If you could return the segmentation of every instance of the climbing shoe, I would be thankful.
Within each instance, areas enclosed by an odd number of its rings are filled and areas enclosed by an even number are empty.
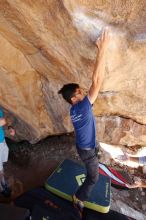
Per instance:
[[[77,209],[80,216],[82,219],[83,213],[84,205],[83,201],[79,200],[76,196],[77,195],[73,195],[72,198],[73,204],[76,209]]]

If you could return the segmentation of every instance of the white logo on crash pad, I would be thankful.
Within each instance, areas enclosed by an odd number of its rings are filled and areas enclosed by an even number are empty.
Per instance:
[[[79,175],[75,177],[77,182],[79,186],[81,186],[85,180],[86,177],[85,174],[80,174],[82,175]]]

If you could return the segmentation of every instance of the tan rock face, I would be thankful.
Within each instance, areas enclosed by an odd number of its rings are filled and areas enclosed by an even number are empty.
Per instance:
[[[0,104],[6,109],[8,121],[15,121],[14,125],[17,131],[17,140],[29,140],[32,144],[49,135],[59,134],[73,131],[69,118],[69,107],[57,93],[57,92],[62,85],[69,82],[77,82],[86,90],[89,88],[96,54],[95,41],[104,26],[110,26],[112,31],[112,39],[107,54],[105,79],[99,96],[94,107],[94,111],[97,118],[97,134],[99,139],[106,142],[125,145],[146,144],[145,123],[146,125],[146,100],[145,96],[146,84],[146,34],[145,30],[146,24],[146,4],[145,0],[139,1],[120,0],[116,1],[74,0],[52,0],[48,1],[42,0],[27,0],[23,1],[19,0],[0,0],[0,75],[1,79],[0,90]]]

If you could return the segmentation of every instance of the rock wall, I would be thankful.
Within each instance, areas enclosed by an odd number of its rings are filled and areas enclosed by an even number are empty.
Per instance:
[[[6,114],[8,121],[15,121],[14,126],[17,131],[16,139],[20,141],[24,139],[34,143],[47,136],[66,133],[73,131],[68,114],[69,107],[57,93],[57,92],[62,85],[69,82],[78,82],[86,91],[89,88],[96,54],[95,41],[104,26],[110,26],[112,33],[112,40],[109,46],[106,61],[106,70],[104,82],[101,89],[100,94],[94,106],[94,110],[97,120],[97,135],[99,140],[110,143],[126,145],[133,145],[137,144],[142,145],[146,145],[146,100],[145,96],[146,84],[146,34],[145,30],[146,24],[146,2],[143,0],[139,1],[133,0],[113,0],[115,1],[101,0],[97,1],[93,0],[87,0],[83,1],[79,0],[27,0],[23,1],[19,0],[0,0],[0,76],[1,80],[0,89],[0,104],[6,110]]]

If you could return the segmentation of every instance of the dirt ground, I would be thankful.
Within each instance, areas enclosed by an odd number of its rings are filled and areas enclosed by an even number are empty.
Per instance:
[[[19,143],[15,143],[7,139],[7,143],[10,149],[9,160],[5,167],[5,172],[9,183],[12,189],[12,196],[11,200],[3,198],[4,197],[0,196],[0,202],[4,202],[8,203],[16,197],[22,193],[34,187],[38,186],[43,185],[46,179],[59,164],[62,161],[67,158],[75,160],[81,162],[76,152],[74,142],[74,135],[63,135],[65,136],[50,137],[45,139],[34,145],[32,145],[25,141]],[[112,197],[113,195],[112,201],[120,200],[125,203],[125,201],[131,207],[146,215],[146,193],[145,189],[136,189],[128,190],[128,192],[123,191],[119,190],[119,191],[113,188],[112,193]]]
[[[74,136],[59,136],[57,137],[51,137],[39,142],[38,144],[32,145],[26,141],[18,143],[15,143],[7,139],[6,140],[10,150],[9,156],[9,160],[4,166],[7,179],[12,189],[12,197],[13,199],[20,194],[25,191],[37,186],[43,185],[47,178],[59,164],[61,162],[65,159],[68,158],[72,159],[77,160],[79,159],[76,153],[74,143]],[[4,197],[0,197],[0,201],[5,201]]]

